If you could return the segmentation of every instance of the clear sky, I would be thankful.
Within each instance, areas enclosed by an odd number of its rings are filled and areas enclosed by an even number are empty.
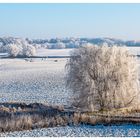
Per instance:
[[[38,38],[45,38],[66,37],[110,37],[122,39],[127,40],[135,39],[136,40],[140,40],[140,4],[0,4],[0,37],[7,36],[21,37]]]

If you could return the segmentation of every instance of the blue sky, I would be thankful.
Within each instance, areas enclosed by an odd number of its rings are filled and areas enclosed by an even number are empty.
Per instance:
[[[140,4],[0,4],[0,36],[12,36],[19,37],[40,38],[44,38],[67,37],[109,37],[118,38],[126,40],[132,40],[130,39],[140,40]]]

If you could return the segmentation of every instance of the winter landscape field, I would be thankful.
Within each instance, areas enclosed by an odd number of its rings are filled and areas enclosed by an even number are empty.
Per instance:
[[[140,37],[140,18],[138,18],[140,14],[140,3],[93,3],[64,3],[32,3],[27,3],[0,3],[0,94],[0,137],[140,137]]]
[[[35,102],[53,105],[65,105],[70,106],[71,96],[72,95],[70,90],[66,88],[65,83],[65,78],[66,74],[65,65],[68,60],[67,58],[49,58],[44,60],[40,59],[34,59],[30,62],[31,58],[26,59],[20,58],[9,59],[0,59],[0,102],[23,102],[28,104],[31,103],[35,103]],[[51,136],[49,137],[56,136],[140,136],[140,126],[132,124],[118,125],[109,126],[99,125],[92,126],[83,124],[84,125],[48,128],[39,129],[22,131],[16,132],[1,133],[0,136]],[[37,55],[41,56],[48,55],[57,56],[61,56],[70,55],[71,49],[53,50],[43,49],[37,51]],[[139,47],[134,48],[129,46],[128,50],[134,54],[139,54]]]

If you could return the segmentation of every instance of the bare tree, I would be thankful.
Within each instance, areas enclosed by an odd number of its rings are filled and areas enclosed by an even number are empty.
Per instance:
[[[110,47],[104,46],[100,47],[94,46],[87,46],[75,50],[71,55],[72,55],[66,66],[67,72],[67,85],[71,90],[72,88],[74,100],[73,101],[73,105],[82,109],[85,109],[89,111],[109,109],[116,108],[126,107],[135,105],[137,99],[138,91],[138,75],[137,60],[131,55],[129,53],[125,47]]]

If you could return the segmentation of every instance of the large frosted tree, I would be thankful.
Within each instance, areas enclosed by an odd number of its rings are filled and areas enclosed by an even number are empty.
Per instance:
[[[87,46],[75,50],[72,54],[72,56],[66,66],[67,70],[67,85],[73,92],[73,105],[82,109],[88,110],[89,111],[109,109],[125,107],[131,106],[135,106],[137,102],[139,93],[138,84],[138,73],[137,60],[133,56],[129,54],[125,47],[110,47],[104,46],[100,47],[94,46]]]

